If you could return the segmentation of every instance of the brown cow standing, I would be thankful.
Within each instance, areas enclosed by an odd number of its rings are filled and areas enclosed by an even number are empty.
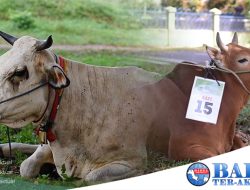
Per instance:
[[[221,154],[240,147],[244,146],[244,143],[235,135],[236,121],[238,115],[245,104],[247,103],[249,95],[243,88],[235,77],[231,74],[219,71],[212,71],[217,80],[225,81],[225,87],[218,119],[217,124],[212,124],[186,119],[185,118],[188,103],[195,75],[203,77],[205,74],[205,69],[195,66],[181,64],[176,66],[174,70],[164,78],[155,84],[143,88],[145,97],[145,102],[151,110],[149,114],[154,114],[154,119],[152,123],[152,130],[148,138],[148,143],[150,148],[158,150],[167,154],[170,159],[179,160],[189,159],[194,161]],[[207,46],[207,51],[211,58],[221,63],[221,66],[228,68],[234,71],[250,71],[250,67],[249,63],[250,57],[250,49],[242,47],[237,44],[237,34],[233,37],[233,42],[225,46],[221,42],[219,34],[217,34],[217,43],[221,50],[218,50]],[[249,90],[250,88],[250,73],[238,75]]]

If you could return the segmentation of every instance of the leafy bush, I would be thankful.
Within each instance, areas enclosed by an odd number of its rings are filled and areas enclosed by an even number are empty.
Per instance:
[[[30,144],[38,144],[37,136],[36,138],[34,134],[33,135],[34,127],[31,125],[27,125],[26,127],[19,129],[13,129],[11,128],[9,129],[11,142],[29,143]],[[7,135],[6,128],[4,125],[0,125],[0,142],[3,143],[7,143],[8,141]]]
[[[17,27],[17,28],[26,30],[31,28],[34,27],[34,21],[32,17],[32,14],[29,12],[20,12],[15,14],[14,13],[11,17],[12,22],[13,21],[15,27]]]

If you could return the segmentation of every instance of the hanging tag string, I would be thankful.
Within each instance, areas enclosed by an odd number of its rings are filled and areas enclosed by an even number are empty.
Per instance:
[[[220,84],[215,76],[212,72],[212,69],[214,69],[214,65],[215,66],[213,62],[213,60],[211,60],[211,63],[210,61],[209,66],[205,67],[205,73],[204,78],[208,78],[210,75],[217,83],[219,87],[220,85]]]
[[[250,73],[250,70],[244,71],[233,71],[227,68],[219,66],[220,65],[216,63],[216,67],[212,66],[211,69],[226,73],[232,74],[240,84],[247,93],[250,94],[250,91],[243,82],[237,74],[245,74]],[[204,69],[207,67],[203,65],[199,65],[195,63],[191,62],[183,62],[179,64],[190,66],[196,67]]]

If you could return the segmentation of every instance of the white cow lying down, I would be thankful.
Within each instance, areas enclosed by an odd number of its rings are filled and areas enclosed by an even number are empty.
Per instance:
[[[20,169],[21,175],[29,178],[37,176],[43,163],[54,163],[60,176],[62,173],[62,167],[66,169],[65,174],[70,177],[80,178],[87,181],[107,181],[119,179],[139,174],[143,171],[147,158],[146,145],[146,141],[149,128],[146,122],[145,115],[139,113],[144,109],[140,103],[140,95],[133,90],[154,82],[159,78],[158,74],[145,71],[135,67],[113,68],[93,66],[78,63],[65,59],[63,60],[66,65],[64,71],[56,62],[57,57],[48,49],[52,44],[52,38],[50,37],[45,41],[40,41],[31,37],[25,36],[18,39],[0,31],[0,35],[14,47],[0,57],[0,122],[12,128],[20,128],[31,122],[41,120],[37,123],[42,123],[48,120],[55,94],[55,89],[64,89],[59,109],[56,116],[52,130],[56,137],[55,141],[51,142],[47,145],[39,146],[35,153],[23,162]],[[35,88],[41,84],[48,82],[48,85],[42,86],[20,97],[18,95]],[[12,97],[16,97],[13,99],[8,99]],[[52,90],[47,87],[50,86]]]

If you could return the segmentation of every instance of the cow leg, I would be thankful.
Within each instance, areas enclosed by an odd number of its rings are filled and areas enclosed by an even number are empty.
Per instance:
[[[54,164],[52,152],[49,146],[47,145],[40,145],[37,149],[30,157],[23,161],[20,167],[20,173],[22,177],[31,178],[37,177],[43,164],[48,163]]]
[[[34,145],[19,143],[11,143],[11,146],[12,156],[16,156],[16,155],[12,153],[15,153],[16,151],[20,151],[22,153],[30,155],[34,153],[38,147],[40,145]],[[10,153],[9,144],[7,143],[3,144],[0,144],[0,157],[9,157]]]
[[[132,176],[138,173],[137,170],[132,167],[128,162],[124,161],[117,161],[110,163],[103,166],[92,171],[86,176],[85,180],[89,182],[100,181],[110,181],[127,178]]]

